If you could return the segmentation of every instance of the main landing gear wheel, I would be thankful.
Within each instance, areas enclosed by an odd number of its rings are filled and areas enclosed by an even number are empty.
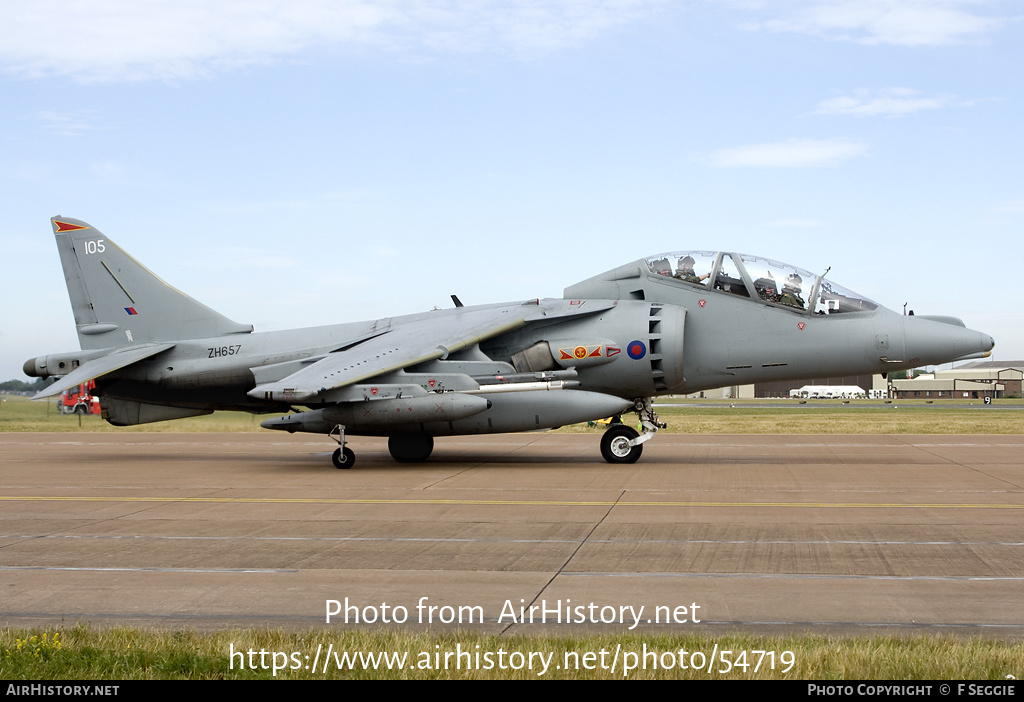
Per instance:
[[[395,434],[388,437],[388,449],[394,459],[400,462],[422,462],[428,459],[432,451],[434,443],[432,436],[424,434]]]
[[[601,440],[601,454],[608,463],[634,463],[640,458],[643,448],[643,444],[630,445],[630,442],[638,437],[639,433],[630,426],[622,425],[614,425],[605,432]]]
[[[336,468],[341,469],[349,469],[354,465],[355,459],[354,451],[347,447],[339,448],[332,454],[332,460]]]

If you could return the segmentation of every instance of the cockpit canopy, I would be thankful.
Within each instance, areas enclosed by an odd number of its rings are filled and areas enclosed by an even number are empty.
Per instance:
[[[682,285],[713,290],[761,301],[807,314],[832,314],[875,310],[879,305],[865,297],[841,287],[822,277],[791,265],[764,258],[741,254],[704,251],[684,251],[661,254],[644,259],[652,275],[661,276]]]

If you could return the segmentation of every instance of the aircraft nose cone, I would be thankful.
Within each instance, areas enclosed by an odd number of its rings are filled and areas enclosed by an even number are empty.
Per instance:
[[[993,337],[987,334],[968,329],[962,330],[968,338],[963,341],[963,347],[966,348],[968,355],[976,357],[989,355],[995,344]]]
[[[905,338],[907,357],[915,364],[939,364],[953,361],[987,357],[996,343],[991,336],[965,327],[959,319],[943,318],[905,317]]]

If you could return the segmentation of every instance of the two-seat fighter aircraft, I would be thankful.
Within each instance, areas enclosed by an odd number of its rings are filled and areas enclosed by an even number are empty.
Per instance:
[[[680,252],[641,259],[567,287],[562,298],[464,307],[454,295],[455,308],[369,321],[286,331],[256,333],[170,287],[88,223],[58,216],[52,220],[82,350],[34,358],[23,365],[27,376],[63,378],[35,397],[46,398],[93,379],[108,423],[126,426],[232,410],[282,414],[261,424],[268,429],[321,433],[339,443],[332,460],[338,468],[351,468],[356,456],[346,444],[346,435],[387,436],[390,453],[398,461],[424,461],[431,455],[435,436],[513,432],[550,428],[630,412],[638,413],[642,432],[614,423],[601,438],[601,455],[611,463],[635,462],[660,425],[652,404],[653,396],[768,381],[879,373],[988,355],[994,340],[951,317],[902,316],[821,276],[768,259],[732,253],[702,251]]]

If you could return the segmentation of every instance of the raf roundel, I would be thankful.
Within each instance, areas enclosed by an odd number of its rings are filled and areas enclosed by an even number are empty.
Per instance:
[[[630,358],[637,360],[642,359],[645,355],[647,350],[645,344],[638,340],[633,340],[627,346],[627,352]]]

